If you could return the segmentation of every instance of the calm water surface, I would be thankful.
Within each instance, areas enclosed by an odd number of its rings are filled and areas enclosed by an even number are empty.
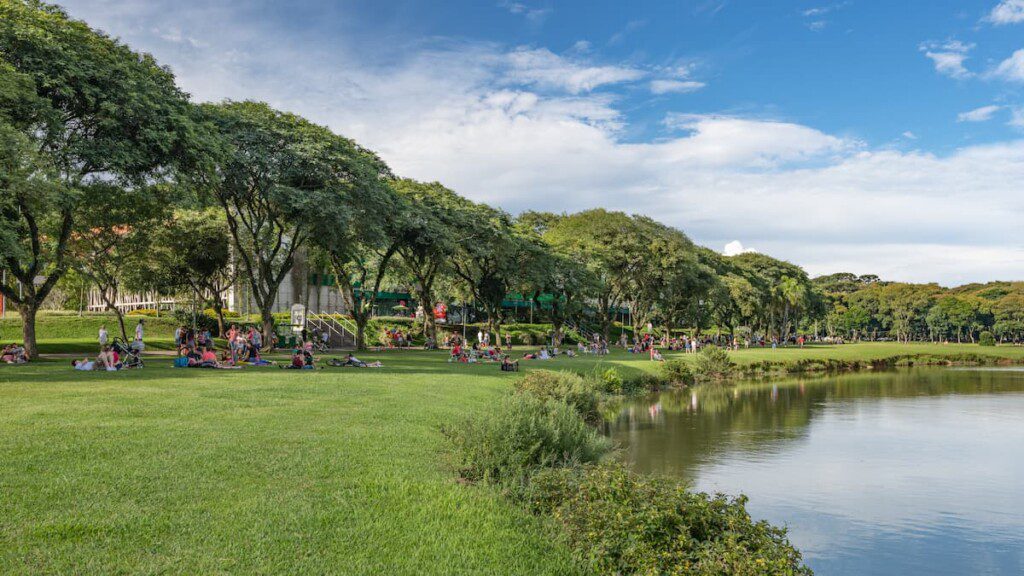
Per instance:
[[[698,491],[748,494],[751,515],[789,526],[791,540],[803,551],[806,562],[820,575],[874,574],[881,575],[1024,575],[1024,371],[1013,369],[919,369],[663,394],[626,404],[608,430],[623,449],[622,457],[637,469],[687,479]]]

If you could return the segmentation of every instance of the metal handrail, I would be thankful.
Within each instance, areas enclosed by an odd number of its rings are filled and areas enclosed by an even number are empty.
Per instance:
[[[342,317],[337,317],[329,314],[307,313],[307,321],[311,321],[317,329],[322,330],[326,329],[329,333],[334,334],[343,339],[348,338],[355,341],[356,327],[349,319]]]

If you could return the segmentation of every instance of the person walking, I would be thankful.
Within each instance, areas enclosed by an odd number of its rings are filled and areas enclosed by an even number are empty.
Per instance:
[[[107,346],[109,338],[109,334],[104,323],[99,329],[98,335],[98,339],[101,349]]]
[[[137,324],[135,328],[135,339],[133,345],[138,351],[142,351],[144,348],[144,320],[140,319]]]

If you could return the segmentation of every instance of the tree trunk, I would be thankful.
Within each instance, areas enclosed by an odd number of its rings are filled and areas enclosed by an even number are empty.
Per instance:
[[[114,312],[118,322],[122,338],[125,342],[129,342],[127,335],[123,312],[115,306],[111,306],[112,311]]]
[[[23,324],[23,343],[26,355],[29,359],[33,359],[37,357],[38,353],[36,338],[36,329],[35,324],[38,307],[34,302],[19,305],[19,311]]]
[[[215,295],[213,298],[212,304],[217,317],[218,327],[218,336],[223,337],[225,334],[225,319],[223,311],[223,304],[219,295]]]
[[[122,312],[115,304],[117,299],[116,296],[116,291],[111,295],[107,288],[98,287],[107,309],[115,314],[116,318],[117,318],[122,340],[128,342],[126,327],[124,321],[124,316]]]
[[[552,325],[554,333],[554,337],[559,346],[561,346],[562,340],[562,327],[565,322],[561,319],[556,319],[552,318]]]
[[[426,337],[432,339],[437,343],[436,332],[436,321],[434,315],[434,306],[430,289],[424,287],[419,290],[417,295],[424,312],[424,332]],[[423,285],[421,280],[421,286]]]
[[[272,350],[274,347],[273,339],[274,333],[274,322],[270,307],[261,307],[260,312],[264,342],[267,350]]]
[[[358,314],[360,315],[354,315],[354,318],[356,325],[355,344],[356,350],[361,351],[366,349],[365,338],[365,330],[368,323],[368,315]]]

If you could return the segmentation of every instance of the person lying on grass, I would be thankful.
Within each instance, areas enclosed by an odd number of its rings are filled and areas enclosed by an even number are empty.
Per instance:
[[[333,359],[329,360],[328,364],[332,366],[339,367],[375,368],[379,368],[383,367],[382,362],[378,361],[368,363],[360,360],[352,354],[348,354],[344,361]]]
[[[531,360],[550,360],[552,357],[547,348],[541,348],[538,353],[530,353],[524,354],[523,358]]]
[[[20,364],[28,362],[28,358],[25,352],[24,347],[13,343],[4,347],[2,351],[0,351],[0,360],[9,364]]]
[[[72,360],[71,363],[75,370],[86,371],[100,370],[113,371],[119,370],[121,366],[115,359],[114,353],[104,347],[103,351],[99,353],[95,361],[90,360],[87,358],[80,360]]]

